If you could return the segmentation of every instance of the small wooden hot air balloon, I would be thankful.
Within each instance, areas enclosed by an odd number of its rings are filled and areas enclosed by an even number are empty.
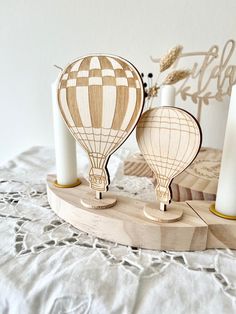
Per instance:
[[[71,133],[88,154],[91,164],[91,168],[89,174],[90,187],[95,190],[97,199],[101,199],[101,193],[107,191],[109,183],[109,175],[106,166],[110,156],[127,138],[133,130],[141,114],[143,108],[144,96],[143,86],[141,77],[135,67],[127,61],[117,56],[105,55],[90,55],[78,59],[67,66],[63,72],[59,81],[58,90],[58,100],[59,106],[65,121]]]
[[[196,156],[201,146],[201,131],[199,126],[195,119],[187,112],[179,108],[173,107],[161,107],[149,110],[144,113],[139,121],[136,134],[139,147],[145,159],[155,175],[157,180],[156,191],[157,198],[160,203],[160,211],[155,208],[150,207],[146,207],[144,212],[147,217],[153,220],[162,221],[175,221],[181,218],[183,212],[181,208],[171,206],[166,214],[162,212],[166,210],[166,206],[171,202],[171,196],[170,185],[172,180],[192,163]]]

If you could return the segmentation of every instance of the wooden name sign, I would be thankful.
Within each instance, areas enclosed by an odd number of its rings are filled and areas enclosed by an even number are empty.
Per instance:
[[[193,62],[191,70],[191,75],[181,82],[176,91],[176,96],[180,95],[183,101],[189,100],[198,105],[197,121],[200,121],[202,108],[202,104],[208,105],[211,100],[223,101],[223,99],[226,95],[230,96],[232,87],[236,82],[236,64],[229,64],[232,58],[235,50],[235,41],[231,39],[226,42],[226,43],[221,52],[217,45],[213,45],[208,51],[182,52],[173,65],[173,68],[177,66],[181,59],[192,58]],[[151,58],[154,63],[159,63],[161,58]]]
[[[144,100],[144,95],[142,79],[134,66],[124,59],[116,56],[106,55],[89,55],[78,59],[67,66],[61,75],[58,86],[58,100],[59,106],[65,121],[71,133],[87,153],[90,160],[91,166],[89,174],[90,187],[97,192],[97,198],[101,198],[101,192],[107,191],[109,183],[109,174],[107,170],[107,164],[110,156],[127,138],[133,130],[142,112]]]

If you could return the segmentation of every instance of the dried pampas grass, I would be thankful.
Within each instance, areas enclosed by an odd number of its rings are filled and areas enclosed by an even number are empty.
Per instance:
[[[180,56],[183,50],[183,46],[179,45],[171,49],[170,49],[168,53],[159,59],[154,62],[159,62],[159,72],[156,79],[153,83],[153,74],[151,73],[148,74],[148,83],[145,83],[144,87],[145,89],[145,108],[150,109],[153,103],[153,99],[159,95],[159,91],[162,85],[171,85],[188,78],[191,75],[192,71],[188,69],[173,70],[172,64],[173,66]],[[162,79],[163,72],[166,73],[171,72],[165,75],[165,80]],[[169,69],[169,71],[165,70]]]
[[[187,69],[188,70],[177,70],[170,73],[167,76],[162,84],[163,85],[171,85],[176,83],[186,78],[191,74],[191,70]]]
[[[160,59],[160,72],[162,72],[164,71],[173,65],[173,63],[177,60],[181,53],[183,48],[181,45],[179,45],[169,50],[169,52]]]

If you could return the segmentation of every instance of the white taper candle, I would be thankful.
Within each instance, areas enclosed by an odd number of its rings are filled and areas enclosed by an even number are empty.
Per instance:
[[[160,105],[163,106],[175,106],[175,99],[176,91],[174,86],[172,85],[164,85],[161,87],[160,94]]]
[[[53,109],[53,118],[54,132],[55,152],[56,164],[57,180],[57,184],[64,186],[72,185],[76,184],[77,180],[77,174],[76,151],[76,145],[75,140],[69,131],[63,119],[58,105],[57,96],[57,89],[58,79],[51,86]]]
[[[223,150],[220,173],[217,192],[216,202],[215,207],[218,212],[224,215],[236,216],[236,84],[232,88],[228,117],[226,127],[224,143]]]

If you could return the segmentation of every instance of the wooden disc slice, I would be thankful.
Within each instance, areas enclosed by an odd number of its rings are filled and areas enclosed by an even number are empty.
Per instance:
[[[174,179],[171,185],[172,195],[172,200],[176,201],[195,200],[203,200],[214,201],[216,198],[217,187],[220,169],[221,157],[222,152],[219,150],[211,148],[204,148],[200,150],[200,151],[195,161],[183,172]]]
[[[157,204],[146,204],[143,210],[145,215],[148,219],[162,223],[169,223],[178,221],[182,219],[183,213],[183,208],[181,207],[182,206],[177,204],[171,205],[173,204],[168,205],[168,209],[166,211],[162,211],[159,209]]]
[[[84,207],[92,209],[105,209],[113,207],[117,202],[118,201],[114,198],[110,198],[105,196],[104,195],[102,199],[96,199],[94,195],[94,193],[89,193],[85,196],[87,197],[82,198],[80,202]]]

